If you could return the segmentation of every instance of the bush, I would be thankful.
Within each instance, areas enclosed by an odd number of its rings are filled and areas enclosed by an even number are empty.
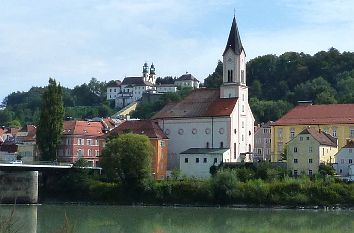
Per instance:
[[[238,174],[235,170],[224,169],[226,170],[220,170],[216,175],[211,178],[211,189],[213,193],[214,199],[216,203],[223,204],[231,203],[232,202],[234,198],[232,197],[238,196],[237,193],[239,186],[240,182],[237,178]]]

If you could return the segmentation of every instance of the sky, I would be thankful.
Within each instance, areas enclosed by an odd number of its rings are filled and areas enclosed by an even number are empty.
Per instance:
[[[25,0],[0,0],[0,78],[1,84],[0,101],[10,93],[18,91],[27,91],[33,86],[47,86],[49,77],[55,78],[63,86],[71,88],[89,82],[93,76],[100,81],[121,80],[126,76],[140,76],[144,62],[154,63],[157,76],[180,76],[186,72],[190,73],[201,81],[214,71],[218,60],[221,60],[234,14],[236,18],[242,42],[249,60],[258,56],[269,54],[280,55],[286,51],[303,52],[311,54],[334,47],[341,51],[354,51],[354,1],[350,0],[179,0],[61,0],[54,1],[42,0],[31,1]]]

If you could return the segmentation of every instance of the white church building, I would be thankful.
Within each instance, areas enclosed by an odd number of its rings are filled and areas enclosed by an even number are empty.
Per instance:
[[[155,114],[153,118],[169,138],[168,171],[175,168],[180,169],[182,174],[198,177],[204,177],[209,174],[210,164],[218,165],[222,162],[247,162],[252,160],[252,154],[254,143],[254,118],[248,102],[248,88],[246,84],[246,59],[245,51],[242,45],[235,18],[234,17],[225,50],[223,54],[223,83],[221,87],[216,89],[195,89],[186,98],[179,102],[166,105],[161,111]],[[218,148],[222,149],[217,152],[217,157],[214,150]]]

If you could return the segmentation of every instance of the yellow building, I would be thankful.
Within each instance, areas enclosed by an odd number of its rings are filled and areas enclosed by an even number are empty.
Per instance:
[[[338,139],[338,146],[340,150],[346,143],[347,139],[354,139],[354,104],[335,104],[323,105],[301,104],[291,110],[277,121],[272,124],[271,129],[271,160],[274,162],[280,160],[287,143],[297,135],[309,126],[316,129],[316,130],[321,129],[322,131],[330,134]]]
[[[335,159],[334,158],[336,153],[338,152],[337,139],[326,133],[316,129],[312,128],[307,128],[298,134],[295,138],[288,142],[287,147],[287,166],[289,171],[295,176],[302,174],[311,175],[318,173],[319,165],[322,164],[330,164],[334,163]]]

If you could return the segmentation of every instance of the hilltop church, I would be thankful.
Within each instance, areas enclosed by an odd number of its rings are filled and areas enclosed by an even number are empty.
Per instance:
[[[217,165],[223,162],[239,162],[243,161],[247,162],[252,160],[252,154],[254,143],[254,118],[248,102],[248,88],[246,84],[246,56],[245,51],[242,45],[235,17],[234,17],[225,49],[223,53],[223,83],[220,88],[210,89],[195,89],[183,100],[177,103],[172,103],[167,105],[160,111],[153,116],[163,131],[169,139],[168,166],[168,171],[178,167],[183,175],[199,177],[205,177],[209,176],[209,170],[211,165]]]

